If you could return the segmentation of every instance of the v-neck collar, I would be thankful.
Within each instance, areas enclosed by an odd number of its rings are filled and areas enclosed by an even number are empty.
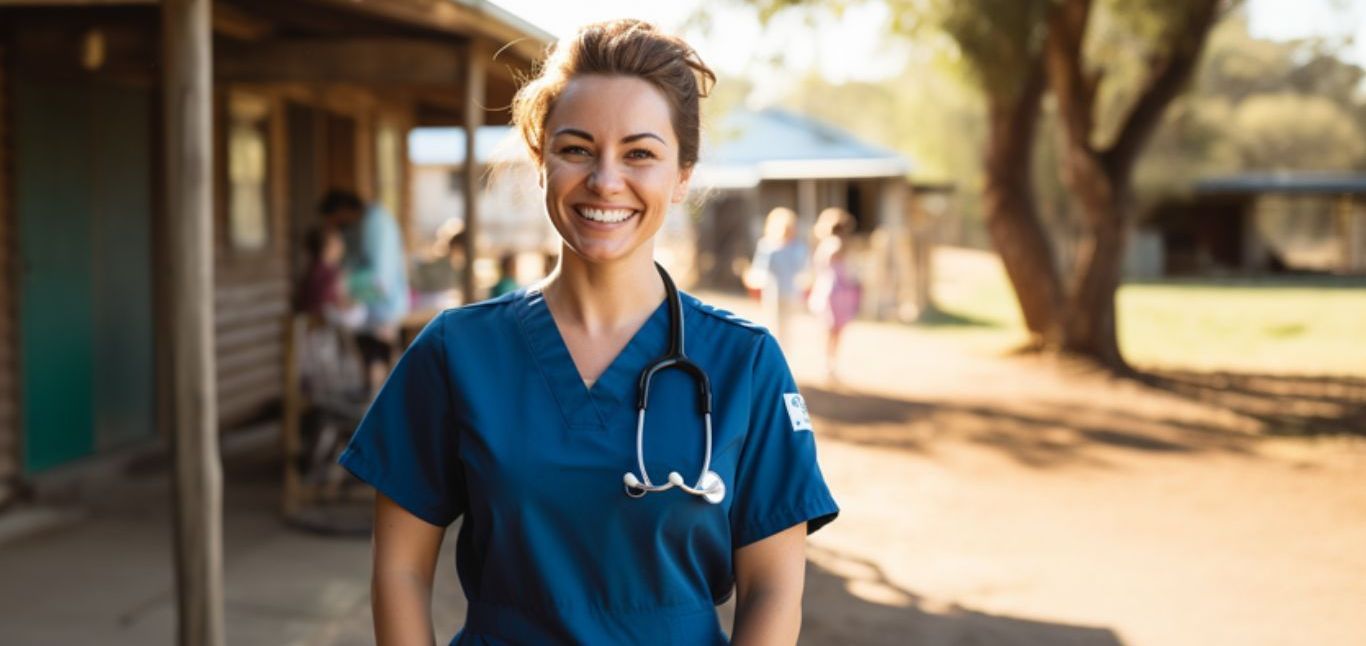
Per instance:
[[[518,320],[532,354],[560,407],[568,427],[604,429],[623,411],[633,417],[639,375],[644,368],[664,354],[667,349],[668,322],[667,299],[661,303],[639,328],[590,388],[585,385],[542,293],[538,290],[527,290],[517,308]]]

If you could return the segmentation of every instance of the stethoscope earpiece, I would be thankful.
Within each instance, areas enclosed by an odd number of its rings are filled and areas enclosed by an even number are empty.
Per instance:
[[[646,493],[662,491],[677,487],[712,504],[720,503],[725,497],[725,483],[718,474],[709,468],[712,450],[711,393],[709,380],[705,372],[685,356],[681,299],[672,280],[663,267],[656,263],[656,268],[664,282],[668,304],[671,331],[669,351],[659,360],[645,369],[640,376],[636,444],[640,477],[628,472],[623,477],[626,494],[633,498],[643,497]],[[657,372],[672,367],[678,368],[692,375],[699,388],[699,402],[705,423],[705,454],[701,472],[695,484],[689,487],[677,471],[669,473],[667,485],[653,485],[646,470],[643,454],[644,423],[651,378]]]

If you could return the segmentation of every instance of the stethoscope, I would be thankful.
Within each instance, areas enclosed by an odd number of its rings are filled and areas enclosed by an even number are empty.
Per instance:
[[[664,283],[669,316],[670,339],[668,352],[654,363],[644,369],[639,378],[638,395],[638,419],[636,435],[636,452],[640,474],[639,479],[634,472],[626,472],[623,479],[627,495],[633,498],[643,497],[646,493],[663,491],[677,487],[714,505],[724,500],[726,487],[720,476],[710,469],[712,449],[711,390],[708,375],[684,354],[684,335],[681,299],[671,278],[662,266],[656,263],[656,268]],[[698,402],[705,421],[705,441],[706,451],[700,475],[692,486],[687,485],[677,471],[670,472],[667,484],[657,485],[653,484],[646,469],[643,454],[643,442],[646,411],[651,380],[655,374],[669,368],[677,368],[692,375],[698,387]]]

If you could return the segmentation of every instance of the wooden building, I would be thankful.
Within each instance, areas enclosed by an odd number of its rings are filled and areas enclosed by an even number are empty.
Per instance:
[[[1158,241],[1146,255],[1152,268],[1144,276],[1262,275],[1280,273],[1311,273],[1350,276],[1366,276],[1366,173],[1296,171],[1271,173],[1245,173],[1196,181],[1189,195],[1160,205],[1150,213],[1143,231]]]
[[[161,3],[145,1],[0,0],[0,507],[29,478],[93,455],[166,437],[174,424],[171,342],[177,322],[170,306],[174,248],[166,201],[165,141],[175,126],[162,101],[168,67]],[[282,324],[301,265],[301,236],[316,220],[315,204],[326,188],[349,188],[389,206],[407,232],[411,214],[407,132],[416,127],[504,123],[518,77],[543,50],[550,36],[487,2],[446,0],[215,0],[210,4],[212,40],[213,289],[217,419],[224,428],[269,414],[278,406],[283,387]]]

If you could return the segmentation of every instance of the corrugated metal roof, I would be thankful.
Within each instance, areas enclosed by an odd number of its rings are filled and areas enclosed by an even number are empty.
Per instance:
[[[740,110],[728,114],[709,133],[694,182],[718,188],[751,186],[764,179],[900,177],[910,173],[914,165],[902,154],[866,142],[829,124],[779,108],[770,108],[758,111]]]
[[[1366,194],[1366,173],[1297,171],[1282,172],[1244,173],[1205,179],[1196,182],[1194,192],[1206,194],[1250,194],[1271,193],[1294,194]]]

